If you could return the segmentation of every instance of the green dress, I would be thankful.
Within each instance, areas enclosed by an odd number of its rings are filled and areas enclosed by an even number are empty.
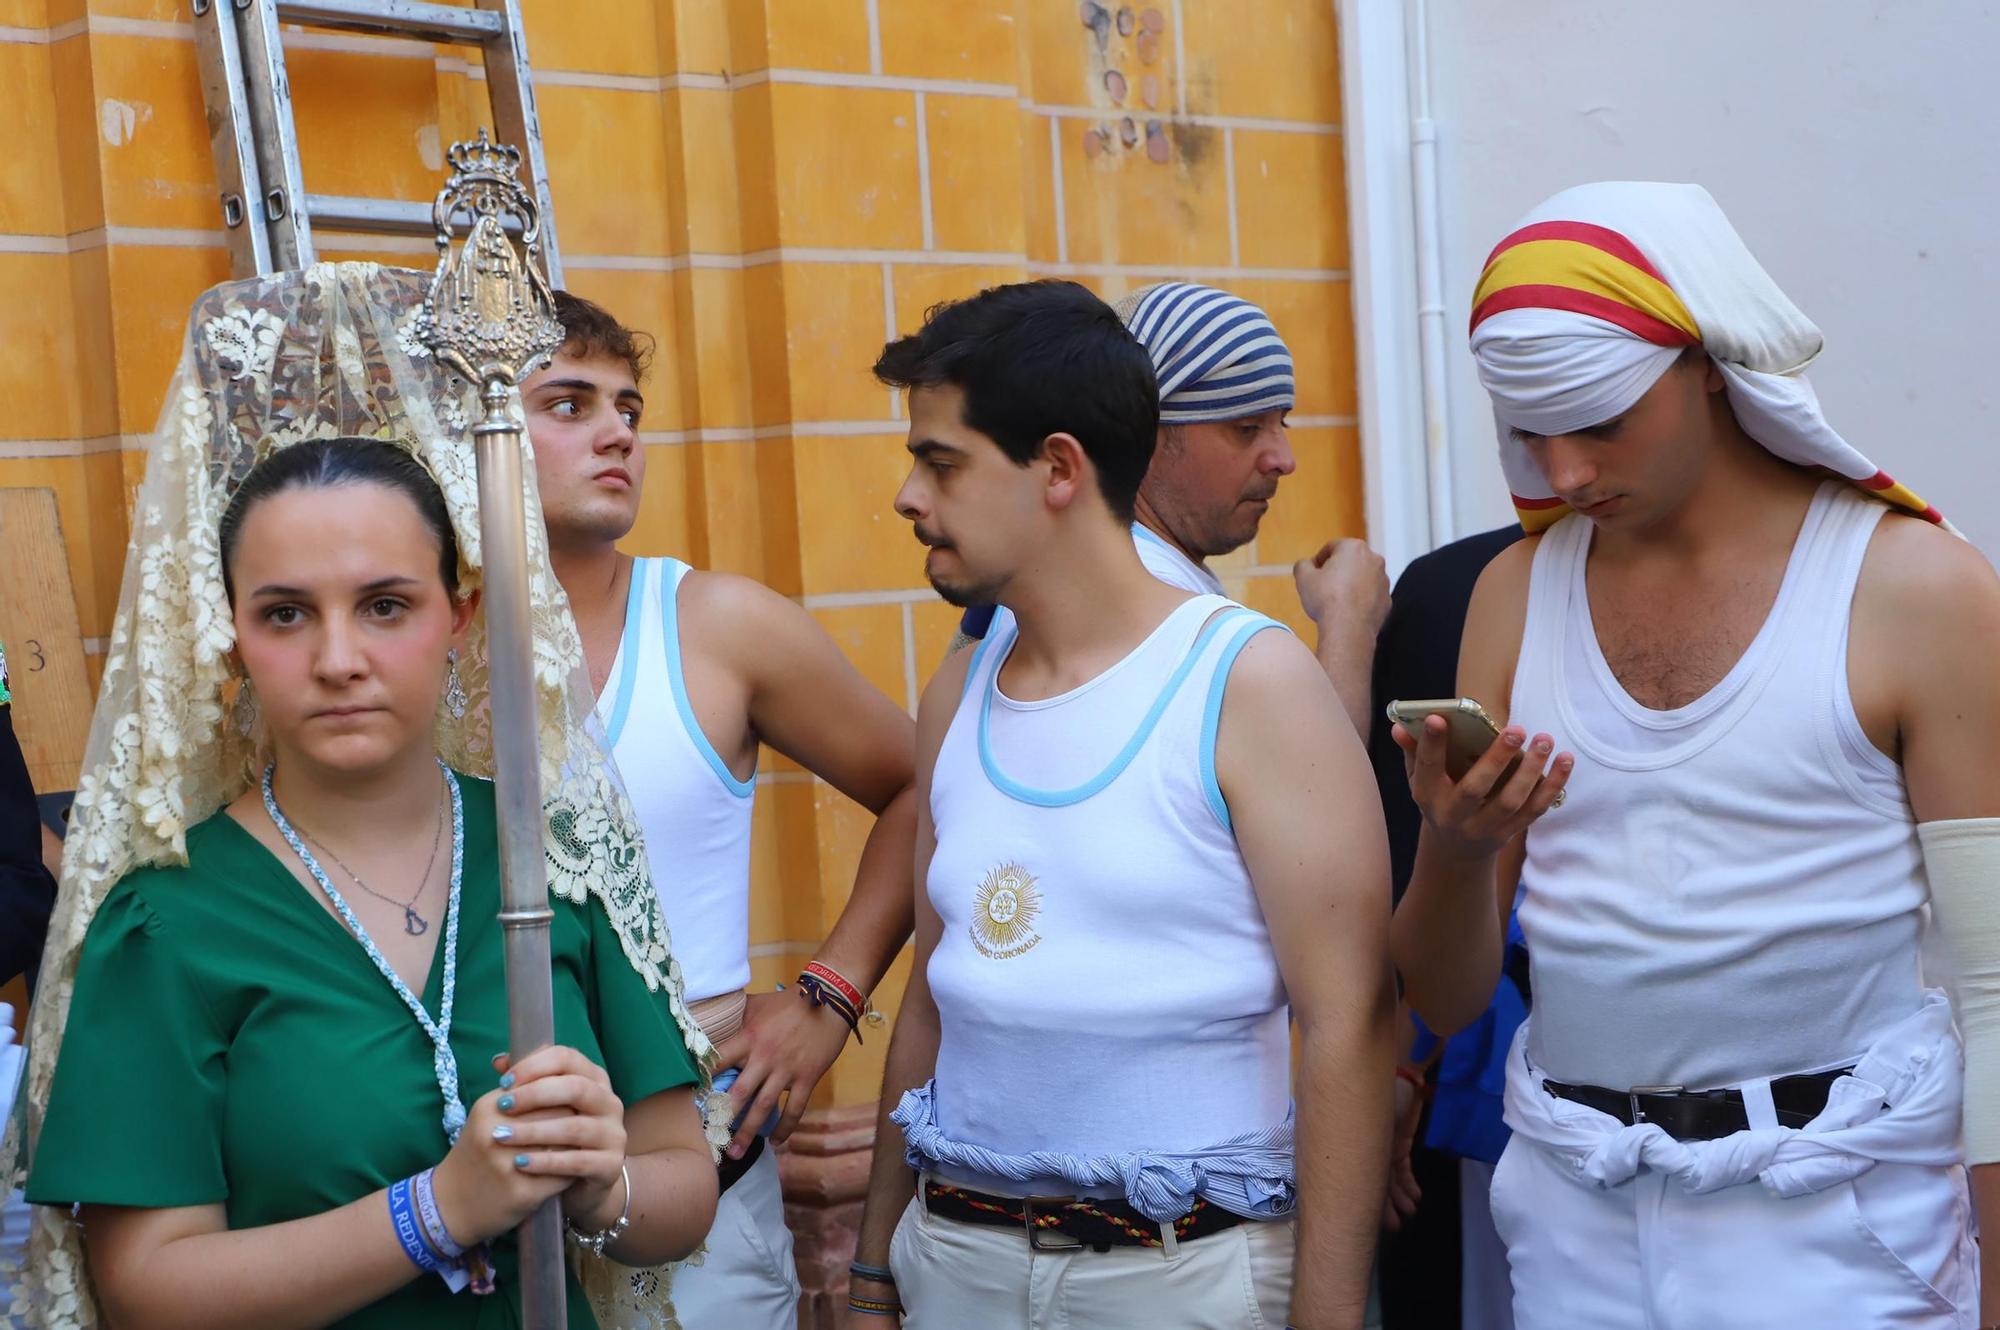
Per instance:
[[[224,1203],[230,1229],[259,1227],[335,1209],[440,1162],[448,1150],[430,1040],[351,934],[270,852],[227,814],[218,814],[188,833],[188,867],[137,870],[109,891],[84,943],[68,1024],[27,1189],[29,1201],[163,1208]],[[649,992],[597,903],[555,900],[551,937],[556,1038],[605,1066],[617,1094],[628,1105],[698,1078],[664,992]],[[495,805],[491,783],[461,776],[465,834],[455,1007],[451,1038],[467,1107],[498,1084],[490,1059],[507,1046]],[[499,1289],[494,1295],[451,1294],[439,1277],[421,1273],[398,1292],[338,1322],[342,1330],[516,1326],[520,1315],[512,1235],[494,1243]],[[431,925],[439,942],[421,1000],[435,1020],[442,1002],[444,921]],[[596,1327],[588,1303],[572,1276],[567,1306],[571,1330]]]

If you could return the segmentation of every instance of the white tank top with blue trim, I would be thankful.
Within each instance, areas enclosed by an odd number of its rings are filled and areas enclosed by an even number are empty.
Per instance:
[[[947,1137],[1005,1155],[1045,1151],[1081,1156],[1197,1150],[1286,1123],[1290,1108],[1288,1004],[1272,945],[1215,776],[1214,747],[1228,674],[1243,645],[1274,622],[1217,596],[1198,596],[1179,607],[1119,663],[1080,687],[1048,700],[1020,703],[1002,694],[995,679],[1017,636],[1011,617],[978,646],[930,787],[936,842],[925,887],[944,927],[926,972],[942,1024],[934,1079],[936,1119]]]
[[[651,872],[690,1002],[742,990],[749,983],[749,883],[754,780],[738,780],[701,730],[688,697],[683,674],[676,594],[690,566],[672,558],[634,559],[623,634],[597,712],[644,833]]]

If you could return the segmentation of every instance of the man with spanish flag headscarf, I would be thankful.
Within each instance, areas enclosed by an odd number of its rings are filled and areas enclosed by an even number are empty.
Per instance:
[[[1515,1132],[1493,1176],[1492,1215],[1508,1250],[1517,1326],[1681,1330],[1782,1325],[1966,1327],[2000,1322],[1994,1294],[1975,1323],[1980,1278],[1960,1129],[1975,1165],[2000,1159],[2000,981],[2000,578],[1932,509],[1835,433],[1802,373],[1823,340],[1757,263],[1708,193],[1690,184],[1604,183],[1564,191],[1537,207],[1491,253],[1473,300],[1471,350],[1494,404],[1506,473],[1529,536],[1486,567],[1462,639],[1459,685],[1505,728],[1486,754],[1453,781],[1442,719],[1398,734],[1425,822],[1413,876],[1394,921],[1394,950],[1411,1007],[1441,1033],[1476,1018],[1500,981],[1501,923],[1519,888],[1535,1003],[1507,1058],[1506,1119]],[[1918,948],[1928,908],[1957,954],[1961,1010],[1923,984]],[[1973,1175],[1987,1233],[2000,1231],[2000,1168]]]

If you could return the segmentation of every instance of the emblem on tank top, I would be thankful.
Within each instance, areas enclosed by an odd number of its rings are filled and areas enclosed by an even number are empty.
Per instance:
[[[969,929],[972,943],[983,955],[996,960],[1022,955],[1042,941],[1032,926],[1042,907],[1035,877],[1019,864],[1007,861],[990,870],[975,891],[974,909]]]

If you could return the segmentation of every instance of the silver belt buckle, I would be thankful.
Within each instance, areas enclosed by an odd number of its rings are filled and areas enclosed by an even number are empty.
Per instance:
[[[1628,1092],[1628,1105],[1631,1113],[1633,1125],[1637,1125],[1648,1120],[1645,1116],[1639,1101],[1642,1096],[1657,1095],[1677,1095],[1685,1092],[1685,1085],[1655,1085],[1651,1086],[1632,1087]]]
[[[1036,1206],[1058,1208],[1072,1204],[1077,1198],[1073,1196],[1040,1196],[1022,1198],[1023,1217],[1031,1250],[1046,1252],[1065,1252],[1082,1250],[1085,1243],[1071,1235],[1038,1226],[1036,1219]]]

